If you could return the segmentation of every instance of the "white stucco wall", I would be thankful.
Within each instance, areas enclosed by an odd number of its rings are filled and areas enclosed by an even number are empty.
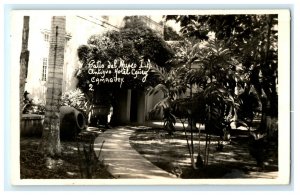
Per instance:
[[[28,69],[27,82],[25,86],[25,90],[29,92],[34,99],[45,102],[46,82],[42,80],[43,57],[48,59],[49,51],[49,42],[44,41],[44,32],[49,33],[51,26],[51,16],[38,16],[30,16],[29,28],[29,32],[28,49],[30,53],[29,56]],[[50,36],[49,39],[50,41]]]

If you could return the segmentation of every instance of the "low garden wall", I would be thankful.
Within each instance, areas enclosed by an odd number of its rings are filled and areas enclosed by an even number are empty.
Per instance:
[[[83,114],[79,111],[72,107],[65,106],[61,106],[63,107],[60,107],[60,135],[62,139],[66,139],[73,138],[82,130],[86,128],[87,123],[86,119]],[[44,119],[44,115],[32,114],[23,114],[22,117],[20,127],[21,132],[20,133],[22,137],[31,136],[41,137],[42,135]]]
[[[20,131],[21,136],[41,136],[42,134],[43,127],[44,117],[43,115],[31,114],[23,114],[22,117],[20,127],[21,133]]]

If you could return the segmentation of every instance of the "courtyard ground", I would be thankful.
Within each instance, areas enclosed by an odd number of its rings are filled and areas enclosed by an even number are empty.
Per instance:
[[[83,146],[88,146],[88,143],[81,141],[61,141],[62,152],[61,155],[55,158],[46,157],[38,151],[39,144],[40,142],[40,138],[34,137],[24,137],[20,139],[20,171],[21,179],[83,179],[87,178],[100,179],[110,179],[114,177],[107,171],[105,166],[100,162],[94,159],[93,160],[93,155],[97,155],[92,152],[90,153],[91,155],[86,156],[82,150]],[[95,132],[85,132],[92,136],[102,133],[100,130]],[[81,151],[78,151],[78,145],[79,147]],[[92,157],[91,160],[87,158]]]
[[[277,147],[274,147],[271,156],[268,160],[268,162],[264,169],[258,168],[255,160],[249,153],[249,148],[248,137],[244,131],[240,131],[233,135],[230,142],[225,142],[222,152],[217,149],[218,137],[214,136],[212,138],[210,149],[208,166],[195,170],[191,168],[191,163],[184,132],[179,130],[175,131],[174,135],[169,135],[164,130],[155,128],[157,129],[137,130],[130,136],[130,143],[138,152],[155,165],[169,172],[177,175],[181,178],[276,178],[278,171],[278,164]],[[203,153],[205,145],[205,134],[202,134],[200,140],[200,149]],[[196,135],[194,138],[195,147],[195,151],[198,151],[199,143],[199,139]],[[197,157],[196,152],[194,157]]]
[[[124,178],[132,178],[138,175],[138,178],[152,178],[158,177],[153,172],[159,173],[159,177],[166,175],[163,171],[181,179],[204,178],[276,178],[278,173],[278,163],[277,146],[274,145],[267,163],[263,169],[257,167],[256,161],[249,153],[249,139],[245,131],[236,131],[232,134],[230,142],[225,142],[224,147],[221,151],[217,149],[217,137],[212,137],[210,149],[209,161],[208,166],[195,170],[191,168],[190,157],[188,151],[184,132],[178,128],[172,136],[162,129],[157,127],[133,126],[124,126],[111,129],[107,129],[104,133],[98,129],[91,129],[82,133],[79,141],[62,141],[62,155],[54,159],[44,156],[38,152],[39,138],[21,138],[20,143],[20,151],[21,179],[78,179],[82,178],[101,179]],[[203,132],[200,138],[200,148],[203,153],[205,136]],[[195,135],[195,152],[198,148],[199,138]],[[134,153],[135,158],[131,159],[128,153],[129,149]],[[147,164],[147,166],[134,166],[136,164]],[[137,159],[145,158],[137,163]],[[149,171],[149,167],[153,167],[153,171]],[[128,169],[133,171],[127,173]],[[124,161],[128,163],[119,163]],[[149,162],[154,165],[150,166]],[[133,166],[128,168],[127,165]],[[89,144],[86,140],[90,140]],[[104,161],[110,165],[108,166]]]

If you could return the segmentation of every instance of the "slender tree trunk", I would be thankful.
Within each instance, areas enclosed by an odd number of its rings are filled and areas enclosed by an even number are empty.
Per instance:
[[[23,21],[23,26],[22,41],[22,45],[20,57],[20,89],[19,93],[20,109],[20,120],[21,120],[24,107],[24,94],[25,86],[27,75],[28,64],[29,58],[28,44],[29,34],[29,23],[30,19],[29,16],[24,16]]]
[[[189,118],[188,123],[190,127],[191,139],[191,147],[190,145],[191,152],[190,150],[191,154],[191,161],[193,169],[197,169],[195,161],[194,152],[194,144],[193,127],[194,123],[193,122],[193,114],[192,112]],[[193,87],[192,83],[190,83],[190,97],[192,102],[193,93],[192,89]],[[188,66],[190,71],[192,67],[192,66],[191,62],[188,62],[189,66]],[[190,108],[192,111],[192,105],[193,107],[192,103]]]
[[[185,124],[184,123],[186,122],[181,120],[181,122],[183,126],[184,131],[186,140],[189,153],[191,159],[192,159],[192,155],[190,146],[189,141],[187,134],[187,129],[186,131]],[[192,161],[191,162],[192,164]]]
[[[62,91],[63,67],[64,61],[65,29],[66,21],[65,17],[55,16],[52,19],[51,32],[51,36],[49,56],[49,61],[47,83],[46,108],[43,133],[41,142],[40,147],[40,151],[44,152],[45,155],[55,156],[56,155],[60,155],[61,150],[60,143],[60,115],[59,111]]]
[[[204,163],[201,155],[201,127],[199,124],[199,128],[198,137],[199,140],[198,143],[199,141],[198,145],[199,143],[198,148],[198,152],[196,165],[198,169],[199,168],[203,167]]]
[[[194,151],[194,143],[193,128],[193,121],[191,117],[190,121],[191,121],[190,127],[191,135],[191,159],[192,167],[195,169],[197,169],[195,162]]]
[[[204,165],[207,166],[207,164],[208,158],[207,160],[208,152],[208,134],[206,131],[205,144],[204,159]]]

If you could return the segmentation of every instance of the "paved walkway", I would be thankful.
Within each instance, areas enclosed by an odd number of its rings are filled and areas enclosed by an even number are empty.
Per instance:
[[[162,178],[169,179],[177,177],[157,167],[143,157],[134,149],[130,146],[129,139],[130,136],[134,131],[133,127],[115,127],[117,128],[107,130],[102,134],[97,137],[94,143],[94,148],[97,154],[101,148],[101,153],[99,159],[101,161],[103,160],[104,164],[108,166],[107,168],[110,173],[115,177],[124,179],[128,178],[133,179],[158,179]]]

